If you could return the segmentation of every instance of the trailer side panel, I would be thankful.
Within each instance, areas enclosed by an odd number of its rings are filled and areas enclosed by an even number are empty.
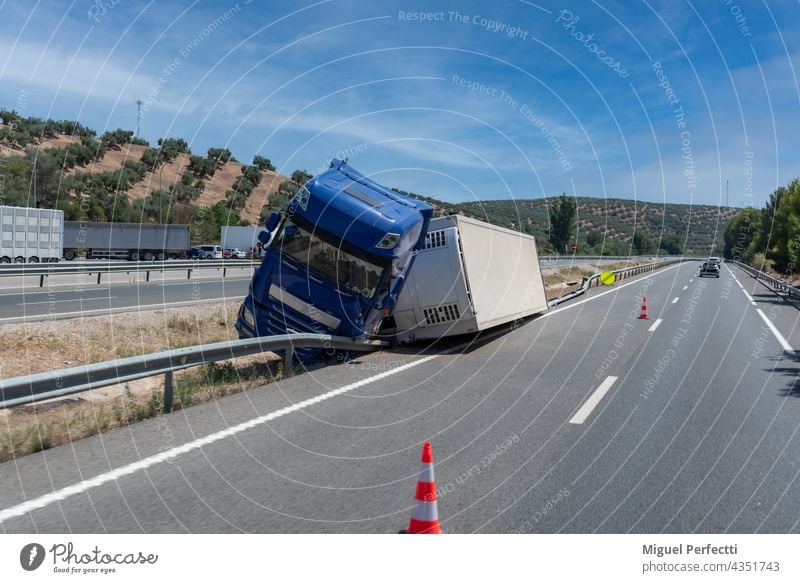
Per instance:
[[[463,260],[468,284],[479,329],[485,329],[523,317],[542,312],[547,309],[547,302],[534,238],[530,236],[465,217],[459,217],[459,229]]]

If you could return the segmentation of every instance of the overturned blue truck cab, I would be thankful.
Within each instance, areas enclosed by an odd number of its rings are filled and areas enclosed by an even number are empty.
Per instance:
[[[263,232],[266,253],[251,282],[249,292],[240,309],[236,326],[241,338],[292,333],[319,333],[366,339],[378,332],[384,319],[391,315],[418,251],[422,249],[433,209],[423,202],[401,195],[374,182],[340,160],[333,160],[329,169],[305,184],[291,200],[285,213],[273,213],[266,226],[272,237]],[[296,351],[299,357],[312,358],[319,350],[301,350]]]

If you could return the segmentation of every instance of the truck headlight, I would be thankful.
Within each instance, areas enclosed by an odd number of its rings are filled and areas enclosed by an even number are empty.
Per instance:
[[[391,249],[395,247],[400,241],[400,235],[395,233],[387,233],[383,238],[377,245],[376,247],[383,249]]]
[[[255,320],[254,316],[252,312],[245,303],[242,308],[242,318],[247,325],[253,329],[255,329]]]

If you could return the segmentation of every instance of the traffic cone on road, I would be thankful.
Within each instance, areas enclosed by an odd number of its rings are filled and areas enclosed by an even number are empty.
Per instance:
[[[432,448],[430,442],[425,442],[422,449],[420,477],[417,484],[415,496],[415,504],[412,510],[412,515],[408,528],[405,532],[409,534],[440,534],[441,532],[438,516],[432,454]]]
[[[645,320],[649,319],[647,311],[646,300],[646,296],[643,296],[641,309],[639,319],[645,319]]]

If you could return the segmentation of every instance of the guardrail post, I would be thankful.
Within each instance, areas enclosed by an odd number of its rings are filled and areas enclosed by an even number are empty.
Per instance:
[[[147,270],[146,273],[146,282],[149,282],[150,280],[150,270]]]
[[[283,376],[288,377],[292,375],[293,368],[294,352],[294,346],[290,345],[285,351],[284,355],[283,368]]]
[[[40,288],[44,286],[44,284],[45,274],[41,274],[40,277]]]
[[[100,285],[101,281],[101,273],[102,272],[98,271],[97,276],[97,285]]]
[[[223,278],[225,278],[226,277],[227,267],[224,267],[223,270]]]
[[[189,279],[190,281],[191,277],[192,270],[190,267],[187,271],[187,279]]]
[[[174,375],[173,371],[169,371],[165,373],[164,400],[164,407],[163,412],[166,414],[171,413],[173,405],[174,381]]]

